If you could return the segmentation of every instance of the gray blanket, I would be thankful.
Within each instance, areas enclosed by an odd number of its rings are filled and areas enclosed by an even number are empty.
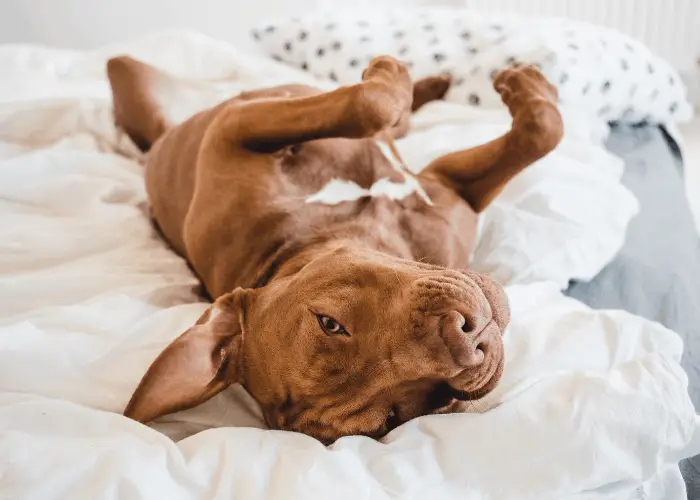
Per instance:
[[[689,376],[689,393],[696,409],[700,409],[700,242],[685,194],[682,159],[675,143],[661,127],[640,127],[619,125],[614,127],[607,145],[609,150],[623,158],[626,164],[623,182],[640,201],[640,214],[630,223],[624,246],[616,258],[591,282],[573,282],[566,293],[595,308],[623,309],[658,322],[675,331],[683,338],[685,346],[682,364]],[[700,498],[700,456],[682,462],[681,467],[688,489],[689,498]]]

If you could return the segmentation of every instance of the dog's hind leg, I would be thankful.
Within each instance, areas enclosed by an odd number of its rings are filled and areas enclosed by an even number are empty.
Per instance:
[[[109,60],[107,64],[107,74],[112,91],[115,121],[117,125],[125,131],[136,145],[143,151],[148,151],[156,140],[169,129],[183,122],[191,116],[220,102],[223,98],[219,89],[207,82],[200,82],[178,77],[128,56],[119,56]]]

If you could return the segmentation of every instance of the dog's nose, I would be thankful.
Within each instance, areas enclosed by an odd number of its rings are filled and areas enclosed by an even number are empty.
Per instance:
[[[453,310],[444,315],[441,321],[440,334],[445,344],[456,362],[463,367],[476,367],[483,363],[489,351],[490,337],[489,333],[491,329],[486,327],[490,321],[490,318],[467,318],[459,312]]]

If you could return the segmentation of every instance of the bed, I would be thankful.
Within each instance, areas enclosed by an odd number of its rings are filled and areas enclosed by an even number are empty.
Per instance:
[[[28,46],[0,46],[0,218],[0,496],[10,498],[312,498],[635,499],[683,499],[687,493],[677,463],[700,452],[700,423],[688,394],[686,374],[681,365],[683,339],[662,325],[626,311],[592,308],[562,292],[572,280],[590,281],[613,261],[624,243],[626,229],[640,209],[637,199],[623,183],[623,162],[604,148],[607,125],[563,104],[566,135],[557,150],[516,178],[483,215],[472,266],[496,277],[507,286],[513,319],[506,336],[506,370],[499,388],[464,414],[427,416],[402,425],[380,442],[361,437],[345,437],[328,448],[301,434],[266,430],[254,403],[242,388],[230,389],[197,408],[168,416],[148,427],[120,415],[141,375],[160,350],[206,309],[198,284],[185,262],[169,250],[150,225],[141,173],[143,157],[114,124],[103,64],[109,56],[126,53],[202,84],[202,94],[191,104],[195,109],[244,89],[294,80],[334,86],[290,67],[191,32],[168,32],[87,53]],[[428,104],[413,120],[411,134],[397,145],[410,168],[417,171],[438,154],[484,142],[508,130],[510,120],[505,110],[468,107],[451,101]]]

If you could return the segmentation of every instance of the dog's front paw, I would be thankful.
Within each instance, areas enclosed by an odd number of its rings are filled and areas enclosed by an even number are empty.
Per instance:
[[[384,83],[396,90],[409,94],[412,92],[412,84],[408,70],[404,64],[391,56],[378,56],[371,60],[368,66],[364,71],[362,75],[362,80],[366,81],[371,80],[379,81]]]
[[[539,70],[532,66],[517,65],[502,70],[495,78],[493,84],[495,89],[500,95],[505,105],[509,108],[511,115],[515,116],[523,108],[536,103],[547,103],[556,106],[558,99],[557,89],[551,84]]]
[[[367,135],[370,136],[381,130],[395,126],[406,113],[410,113],[412,98],[412,83],[407,69],[402,63],[390,56],[381,56],[373,59],[363,73],[362,77],[363,81],[357,88],[358,92],[354,100],[354,112],[359,122],[363,123]]]
[[[563,124],[561,116],[557,107],[558,95],[556,87],[549,83],[542,73],[534,67],[517,65],[506,69],[500,72],[494,80],[494,87],[501,95],[503,102],[508,108],[513,118],[512,131],[510,135],[511,145],[523,155],[529,155],[534,158],[543,156],[557,145],[563,136]]]

